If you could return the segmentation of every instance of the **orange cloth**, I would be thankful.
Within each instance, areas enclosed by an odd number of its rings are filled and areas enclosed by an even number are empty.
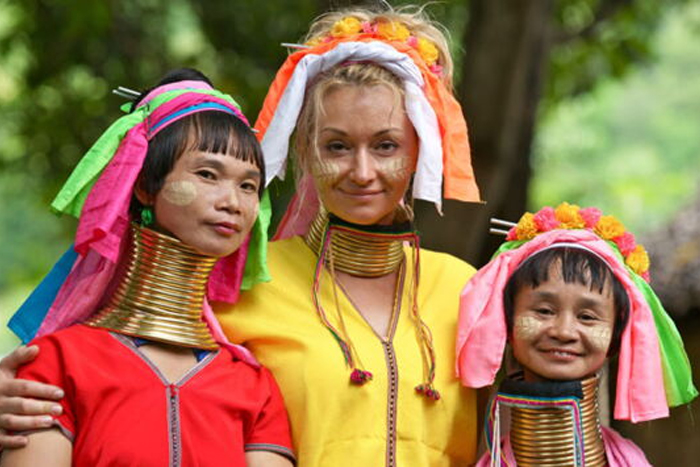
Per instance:
[[[467,128],[460,104],[438,76],[431,71],[414,48],[404,43],[393,41],[387,43],[400,52],[409,55],[421,71],[425,84],[423,90],[437,116],[441,132],[443,152],[443,198],[464,201],[478,202],[481,200],[471,164],[471,156]],[[378,40],[369,34],[361,34],[335,40],[311,48],[300,50],[290,55],[279,70],[269,90],[255,125],[259,141],[263,138],[277,108],[278,104],[299,61],[308,54],[322,54],[332,49],[342,42],[370,42]]]

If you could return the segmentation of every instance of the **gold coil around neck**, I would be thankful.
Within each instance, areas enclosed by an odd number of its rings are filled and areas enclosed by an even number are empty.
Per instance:
[[[208,278],[218,258],[202,255],[173,237],[137,225],[132,223],[132,241],[120,281],[105,307],[88,320],[86,324],[111,330],[128,335],[180,346],[207,349],[214,349],[218,347],[202,317],[202,312]]]
[[[330,250],[326,255],[326,265],[330,262],[331,254],[333,259],[334,270],[360,277],[377,277],[384,276],[398,270],[405,257],[402,240],[384,235],[361,235],[348,231],[334,229],[331,233],[330,244]],[[324,238],[329,222],[329,215],[322,207],[311,224],[309,230],[304,238],[306,243],[316,255],[320,255],[323,248]]]
[[[511,426],[510,439],[514,455],[519,467],[544,467],[568,467],[577,465],[573,444],[574,430],[574,419],[571,411],[559,407],[545,408],[533,408],[511,407]],[[598,398],[598,377],[594,376],[581,381],[584,398],[580,401],[581,421],[585,467],[607,466],[607,463],[600,425]]]

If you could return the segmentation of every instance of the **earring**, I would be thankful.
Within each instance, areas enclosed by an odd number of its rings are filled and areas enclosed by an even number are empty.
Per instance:
[[[147,227],[153,224],[154,218],[154,214],[152,208],[148,206],[144,206],[141,211],[141,224],[145,227]]]

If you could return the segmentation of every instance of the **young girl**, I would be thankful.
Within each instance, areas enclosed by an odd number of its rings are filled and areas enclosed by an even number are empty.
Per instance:
[[[277,386],[268,371],[258,365],[247,351],[226,341],[208,307],[206,298],[235,298],[242,279],[251,231],[256,222],[264,178],[261,149],[233,98],[213,89],[206,78],[193,70],[178,70],[167,75],[155,89],[141,95],[129,114],[115,122],[86,155],[52,204],[58,211],[80,213],[75,248],[78,257],[61,260],[71,263],[64,281],[60,264],[42,284],[44,293],[56,281],[61,289],[43,305],[51,305],[34,343],[41,349],[37,358],[19,371],[22,378],[58,385],[65,390],[61,413],[53,416],[52,428],[33,432],[26,447],[4,452],[0,466],[205,465],[290,466],[292,457],[287,418]],[[40,310],[42,291],[36,292],[28,303]],[[254,246],[259,243],[263,226],[257,222]]]
[[[564,203],[555,209],[547,207],[535,214],[526,213],[508,234],[508,240],[499,250],[496,257],[475,275],[463,292],[458,337],[458,373],[467,387],[483,387],[492,383],[500,367],[506,341],[510,344],[513,356],[521,370],[504,378],[492,403],[487,424],[487,443],[489,451],[477,465],[645,466],[649,464],[639,448],[609,428],[601,427],[598,414],[598,375],[608,357],[619,355],[615,418],[638,422],[668,416],[668,407],[690,402],[697,394],[690,377],[690,367],[677,331],[648,284],[648,258],[644,250],[617,220],[593,208],[583,209]],[[511,431],[500,439],[500,409],[506,407],[511,411]]]

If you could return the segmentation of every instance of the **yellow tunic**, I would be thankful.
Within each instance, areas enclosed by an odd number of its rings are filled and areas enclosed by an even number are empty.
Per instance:
[[[268,260],[273,281],[255,286],[253,290],[245,293],[235,306],[217,310],[218,317],[230,339],[251,349],[259,360],[272,371],[282,391],[289,414],[299,467],[442,466],[465,466],[476,462],[476,399],[474,391],[463,388],[455,377],[455,333],[460,290],[475,271],[470,265],[450,255],[420,250],[421,273],[418,298],[421,316],[432,332],[437,362],[435,386],[441,393],[440,401],[431,401],[415,392],[414,387],[424,381],[424,369],[415,326],[410,313],[410,297],[411,271],[407,271],[401,309],[393,339],[384,342],[372,329],[338,287],[338,300],[348,334],[364,369],[373,373],[374,379],[361,387],[349,383],[350,373],[337,342],[319,319],[312,302],[312,286],[316,257],[299,237],[270,243]],[[337,314],[330,277],[324,272],[320,297],[330,321],[338,327]]]

